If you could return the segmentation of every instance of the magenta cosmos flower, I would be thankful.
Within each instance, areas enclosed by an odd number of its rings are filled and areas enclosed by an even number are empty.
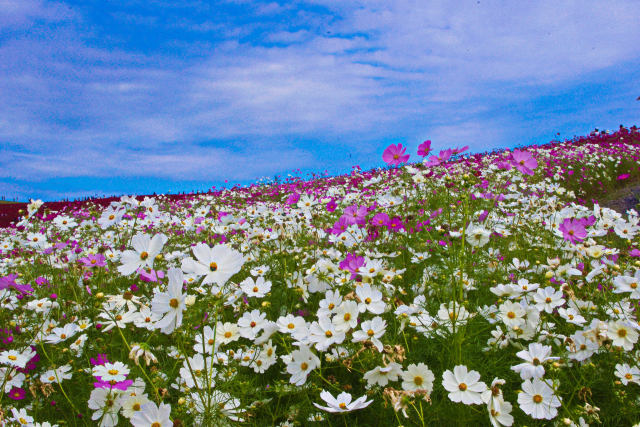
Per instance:
[[[383,159],[387,164],[392,165],[398,165],[401,163],[407,162],[410,156],[411,155],[405,155],[406,147],[403,147],[402,144],[396,144],[398,145],[391,144],[384,150],[383,155]]]
[[[532,175],[534,174],[533,170],[538,166],[537,162],[530,153],[526,151],[514,150],[511,157],[511,162],[514,167],[524,174],[528,175]]]
[[[564,239],[573,243],[577,241],[581,241],[585,239],[587,235],[584,222],[578,219],[572,219],[566,218],[559,227],[559,229],[563,234]]]
[[[427,140],[418,146],[418,149],[417,154],[420,156],[424,157],[428,155],[430,153],[431,149],[431,140]]]
[[[358,256],[352,253],[348,253],[345,259],[338,264],[340,269],[348,271],[352,273],[351,277],[352,281],[356,276],[359,268],[365,266],[365,257]]]

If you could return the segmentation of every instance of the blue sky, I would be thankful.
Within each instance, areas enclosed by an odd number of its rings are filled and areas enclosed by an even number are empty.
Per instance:
[[[161,0],[75,1],[0,0],[0,194],[8,198],[56,200],[81,196],[201,190],[226,184],[245,183],[294,171],[344,173],[357,164],[364,168],[382,166],[381,153],[389,143],[404,143],[413,155],[422,140],[431,139],[436,149],[469,144],[474,151],[551,141],[560,132],[560,139],[588,133],[595,128],[616,129],[619,124],[640,126],[640,50],[639,1],[404,1],[319,0],[286,2]]]

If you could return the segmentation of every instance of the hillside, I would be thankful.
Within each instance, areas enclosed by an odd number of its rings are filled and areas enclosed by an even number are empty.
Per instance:
[[[4,378],[0,402],[8,419],[73,424],[80,420],[99,425],[310,425],[550,425],[633,425],[640,422],[640,382],[639,349],[640,217],[635,209],[640,172],[640,131],[623,128],[613,133],[597,132],[572,140],[487,153],[467,154],[463,147],[431,153],[426,142],[420,145],[421,162],[410,163],[402,146],[392,145],[381,155],[386,167],[313,180],[296,179],[196,195],[123,197],[76,202],[19,205],[29,216],[0,230],[0,289],[4,308],[1,313],[0,377]]]

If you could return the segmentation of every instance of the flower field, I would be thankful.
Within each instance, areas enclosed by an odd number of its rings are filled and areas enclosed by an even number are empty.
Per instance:
[[[487,425],[633,425],[640,422],[640,321],[640,215],[633,208],[620,213],[597,203],[618,189],[640,181],[640,133],[636,128],[594,133],[584,138],[475,155],[457,147],[432,154],[429,140],[419,146],[415,164],[401,145],[392,145],[381,154],[384,167],[365,172],[356,166],[350,175],[306,180],[298,178],[191,196],[122,197],[109,203],[70,203],[52,211],[32,201],[18,222],[0,230],[0,382],[1,425],[189,426],[194,425],[358,426]]]

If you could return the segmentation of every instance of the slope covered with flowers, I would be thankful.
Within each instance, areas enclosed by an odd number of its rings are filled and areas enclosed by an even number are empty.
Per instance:
[[[609,191],[639,178],[640,133],[626,129],[511,151],[466,155],[463,148],[432,154],[426,141],[418,151],[424,162],[406,165],[406,148],[393,145],[382,154],[389,167],[363,172],[357,168],[348,176],[257,185],[179,199],[164,196],[140,198],[124,197],[106,207],[89,203],[45,214],[35,201],[19,224],[0,230],[0,297],[3,301],[0,360],[2,418],[10,425],[82,424],[108,426],[229,425],[537,425],[633,424],[640,422],[640,393],[638,301],[640,297],[639,218],[637,211],[617,212],[592,202]]]

